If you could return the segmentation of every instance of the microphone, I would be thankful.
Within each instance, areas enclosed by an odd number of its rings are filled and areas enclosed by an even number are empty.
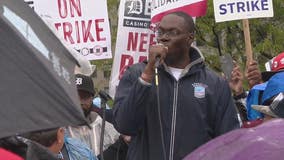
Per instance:
[[[157,68],[160,64],[160,56],[158,56],[157,58],[156,56],[155,67],[155,84],[157,87],[159,82],[158,77],[158,68]]]
[[[158,55],[155,59],[155,65],[154,63],[155,67],[155,84],[157,87],[159,82],[158,73],[158,69],[157,69],[160,64],[161,59],[161,55]],[[162,46],[168,51],[168,47],[161,43],[157,43],[157,45]]]
[[[157,68],[160,64],[160,56],[157,56],[155,60],[155,68]]]
[[[157,68],[160,64],[161,59],[161,55],[158,55],[155,59],[155,68]],[[158,43],[155,45],[159,46],[163,46],[168,52],[168,47],[161,43]]]
[[[98,94],[99,94],[99,95],[103,100],[107,101],[112,99],[110,95],[104,91],[100,90]]]

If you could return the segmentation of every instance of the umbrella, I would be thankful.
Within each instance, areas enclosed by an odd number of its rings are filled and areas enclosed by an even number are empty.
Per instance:
[[[200,147],[184,158],[184,160],[248,160],[276,160],[283,159],[284,151],[284,119],[277,119],[265,123],[261,125],[254,128],[246,129],[240,129],[232,131],[228,133],[210,141],[204,145]]]
[[[79,100],[75,84],[74,69],[77,62],[75,58],[71,55],[58,39],[33,10],[22,1],[16,0],[1,0],[0,5],[0,96],[0,138],[28,132],[54,128],[62,126],[83,124],[86,122],[79,104]]]
[[[10,160],[23,160],[23,158],[19,157],[19,156],[12,153],[2,148],[0,148],[0,157],[1,159]]]
[[[36,142],[30,140],[23,137],[17,136],[10,136],[12,137],[2,138],[0,141],[0,146],[4,149],[13,153],[27,160],[58,160],[57,156],[53,153],[47,148]],[[1,160],[2,160],[2,157],[0,155]],[[9,159],[4,159],[7,160]]]

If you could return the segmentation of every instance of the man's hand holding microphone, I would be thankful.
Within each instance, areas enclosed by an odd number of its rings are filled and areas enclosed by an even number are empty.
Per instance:
[[[151,45],[149,48],[148,62],[142,74],[141,73],[141,78],[145,81],[149,83],[151,83],[155,75],[155,68],[160,64],[164,63],[164,60],[168,52],[168,47],[160,43],[159,43],[155,45]]]

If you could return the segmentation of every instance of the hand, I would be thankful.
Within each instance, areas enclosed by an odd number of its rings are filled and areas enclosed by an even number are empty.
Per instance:
[[[142,75],[147,75],[147,78],[145,78],[142,76],[140,77],[144,80],[148,82],[152,81],[150,80],[154,77],[155,67],[155,63],[158,56],[160,59],[160,63],[163,63],[164,57],[165,59],[167,52],[168,54],[168,47],[163,45],[164,44],[158,44],[156,45],[152,45],[149,47],[149,51],[148,62],[144,70]]]
[[[251,89],[254,85],[262,83],[262,79],[260,70],[259,70],[257,62],[253,60],[253,61],[248,64],[247,67],[245,75],[248,81],[249,86]]]
[[[131,140],[131,136],[125,135],[121,135],[121,136],[123,140],[126,144],[129,144]]]
[[[234,63],[234,67],[231,74],[231,80],[229,81],[229,85],[232,90],[233,91],[235,95],[239,95],[242,94],[243,90],[244,90],[243,87],[243,78],[244,78],[239,66],[235,61]]]
[[[161,58],[160,59],[160,63],[163,63],[164,57],[165,59],[167,52],[168,54],[168,47],[164,45],[159,43],[160,44],[155,45],[151,45],[149,48],[148,64],[151,66],[155,64],[157,57]]]

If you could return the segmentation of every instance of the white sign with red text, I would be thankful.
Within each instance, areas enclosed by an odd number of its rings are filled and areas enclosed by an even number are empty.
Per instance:
[[[109,94],[114,98],[115,91],[120,79],[124,72],[127,67],[135,63],[140,62],[147,59],[148,53],[148,49],[149,45],[154,43],[155,36],[153,32],[149,28],[150,24],[151,0],[121,0],[120,3],[119,18],[117,36],[116,47],[114,59],[111,76],[110,83],[110,87]]]
[[[111,39],[110,32],[108,15],[107,10],[107,2],[104,0],[55,0],[51,1],[49,0],[33,0],[33,7],[37,14],[43,18],[43,20],[51,20],[54,26],[61,36],[79,53],[85,57],[89,60],[93,60],[104,59],[112,58],[111,49]]]

